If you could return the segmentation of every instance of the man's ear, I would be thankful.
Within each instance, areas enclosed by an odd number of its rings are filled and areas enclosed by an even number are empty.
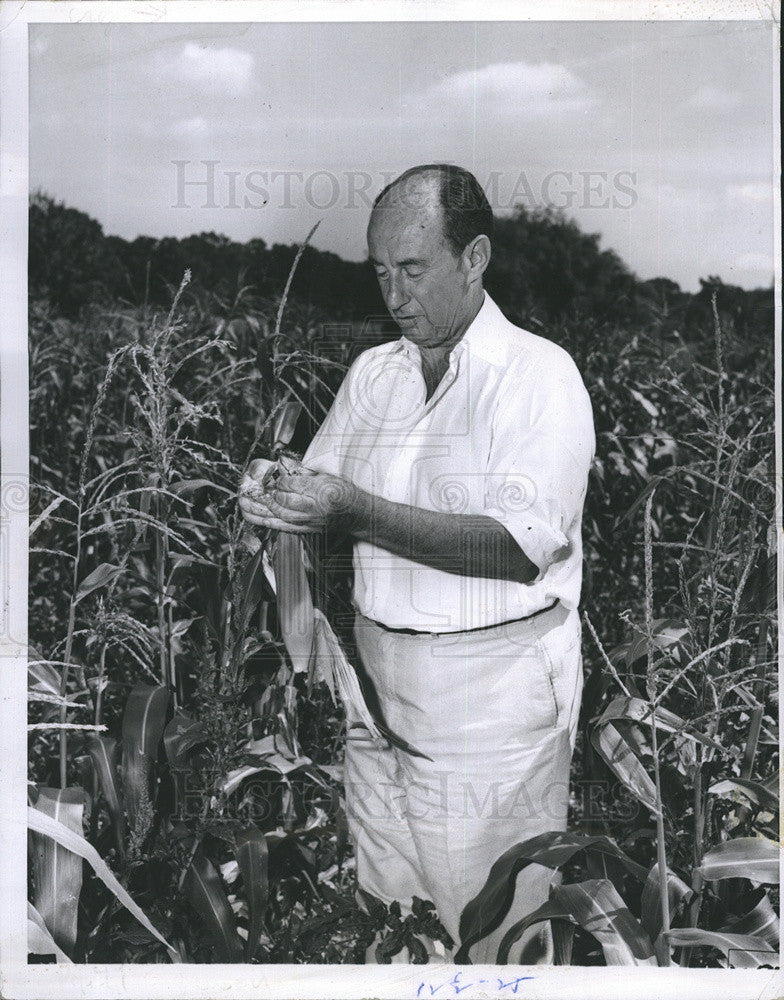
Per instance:
[[[491,246],[489,238],[485,234],[480,234],[466,246],[464,253],[464,257],[469,274],[469,280],[473,279],[480,278],[486,269],[490,261],[491,255]]]

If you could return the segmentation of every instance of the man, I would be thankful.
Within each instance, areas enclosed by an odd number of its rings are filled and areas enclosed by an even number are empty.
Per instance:
[[[282,476],[267,509],[241,501],[249,522],[297,531],[323,526],[349,532],[354,543],[356,647],[387,724],[430,760],[350,737],[346,747],[347,810],[361,888],[409,912],[413,895],[434,901],[439,918],[457,943],[460,912],[482,887],[497,856],[520,840],[566,826],[569,769],[582,687],[579,614],[582,560],[580,522],[595,443],[590,401],[574,362],[559,346],[509,323],[482,286],[491,251],[492,211],[476,178],[460,168],[437,164],[409,169],[377,196],[368,225],[368,248],[387,307],[401,329],[400,339],[364,351],[351,367],[303,461],[313,473]],[[471,961],[495,963],[498,945],[508,927],[547,899],[551,870],[530,865],[518,878],[514,904],[501,926],[471,949]],[[541,927],[528,931],[511,956],[522,962],[550,960],[549,946]]]

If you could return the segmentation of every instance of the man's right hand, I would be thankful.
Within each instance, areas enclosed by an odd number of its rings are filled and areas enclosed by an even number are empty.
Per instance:
[[[277,464],[264,459],[256,459],[251,462],[240,486],[238,497],[239,508],[245,521],[256,526],[300,534],[318,532],[320,528],[295,524],[280,518],[270,508],[267,503],[267,490],[274,490],[277,470]]]

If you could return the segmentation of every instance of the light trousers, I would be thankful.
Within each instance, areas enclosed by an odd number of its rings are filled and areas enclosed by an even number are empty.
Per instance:
[[[565,829],[569,797],[569,772],[582,690],[581,627],[579,613],[560,604],[528,619],[468,632],[447,634],[393,632],[357,613],[354,629],[359,657],[376,690],[385,721],[396,733],[433,759],[429,761],[385,745],[381,747],[349,730],[345,772],[348,827],[355,852],[359,886],[387,903],[399,900],[403,916],[410,912],[413,895],[434,902],[439,919],[458,946],[460,914],[483,886],[497,857],[517,843],[544,832]],[[518,876],[513,905],[500,927],[470,949],[471,962],[495,964],[499,943],[509,926],[547,901],[552,870],[531,864]],[[546,924],[531,929],[510,954],[510,960],[524,964],[552,961]]]

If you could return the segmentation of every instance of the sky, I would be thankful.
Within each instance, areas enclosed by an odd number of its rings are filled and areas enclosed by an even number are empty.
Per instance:
[[[747,288],[771,285],[773,278],[773,85],[777,76],[770,24],[755,22],[398,22],[371,23],[151,24],[30,24],[30,185],[98,219],[105,231],[128,239],[219,232],[237,241],[300,242],[317,221],[314,245],[352,260],[364,259],[371,198],[395,175],[417,163],[453,162],[475,172],[497,214],[550,202],[613,250],[642,279],[665,275],[692,292],[710,275]]]

